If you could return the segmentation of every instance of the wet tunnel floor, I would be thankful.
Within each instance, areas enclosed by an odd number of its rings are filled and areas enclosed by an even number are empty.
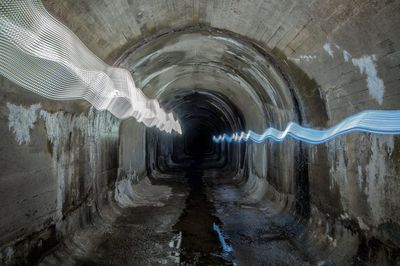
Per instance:
[[[223,252],[221,244],[217,234],[213,229],[214,224],[219,225],[221,221],[214,215],[215,211],[213,203],[209,201],[204,187],[201,170],[193,167],[186,174],[186,180],[188,180],[190,192],[186,200],[185,209],[173,229],[182,233],[182,242],[180,256],[180,261],[182,265],[233,265],[232,257],[230,253]]]
[[[233,185],[219,184],[213,184],[202,176],[202,172],[198,169],[193,168],[186,171],[186,179],[176,178],[158,179],[154,184],[172,187],[172,196],[163,200],[163,206],[157,205],[126,208],[117,208],[117,212],[121,212],[112,222],[103,219],[99,222],[78,233],[70,240],[66,241],[52,254],[42,261],[41,265],[231,265],[235,264],[240,265],[311,265],[310,261],[298,245],[291,240],[285,227],[291,218],[284,215],[279,215],[272,219],[273,209],[265,206],[261,207],[247,206],[238,203],[244,196],[239,188]],[[223,253],[221,245],[217,235],[213,230],[213,223],[219,224],[223,234],[227,241],[233,248],[233,254]],[[115,213],[115,207],[111,207],[111,213]],[[106,210],[103,216],[107,216]]]

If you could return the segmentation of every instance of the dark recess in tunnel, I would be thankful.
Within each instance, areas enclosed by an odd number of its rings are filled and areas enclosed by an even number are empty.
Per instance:
[[[162,103],[166,110],[175,112],[182,125],[183,135],[176,135],[171,138],[151,129],[147,131],[147,150],[155,150],[154,159],[157,165],[167,172],[171,170],[175,171],[181,171],[185,169],[195,161],[201,163],[196,167],[201,167],[205,169],[211,169],[216,168],[230,170],[232,173],[243,167],[245,156],[245,143],[239,144],[215,144],[212,140],[212,136],[220,134],[220,132],[231,132],[244,130],[245,126],[243,120],[242,115],[234,105],[227,99],[223,96],[215,93],[204,90],[199,90],[176,95]],[[171,163],[167,163],[168,157],[174,166],[171,168]]]
[[[186,133],[184,137],[184,150],[185,154],[191,155],[199,157],[212,153],[212,143],[211,136],[216,133],[212,132],[212,131],[207,123],[202,122],[202,120],[192,119],[190,126],[186,129]]]

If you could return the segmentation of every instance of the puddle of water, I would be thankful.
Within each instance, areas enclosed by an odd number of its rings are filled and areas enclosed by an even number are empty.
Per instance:
[[[201,170],[192,165],[187,171],[186,176],[190,189],[190,193],[186,201],[186,206],[174,228],[177,232],[182,232],[182,237],[180,257],[180,261],[181,265],[235,265],[231,258],[231,255],[224,253],[220,241],[219,236],[214,230],[214,224],[220,224],[219,219],[213,215],[215,211],[214,205],[208,199],[204,187]]]

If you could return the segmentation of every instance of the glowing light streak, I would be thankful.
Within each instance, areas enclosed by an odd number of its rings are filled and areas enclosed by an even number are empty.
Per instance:
[[[228,244],[226,243],[225,239],[222,234],[218,226],[214,223],[213,224],[213,229],[216,233],[218,236],[219,240],[224,252],[226,253],[230,253],[233,252],[233,248]]]
[[[181,128],[179,122],[174,119],[173,115],[162,110],[157,100],[148,99],[141,90],[136,87],[131,75],[127,70],[109,66],[102,61],[87,48],[74,33],[49,14],[39,0],[0,0],[0,74],[27,89],[44,97],[55,100],[70,100],[83,99],[89,102],[98,110],[107,110],[120,119],[133,118],[149,127],[155,126],[161,130],[168,132],[176,131],[181,135]]]
[[[297,123],[291,122],[287,125],[286,129],[282,131],[274,128],[268,128],[262,134],[258,134],[252,131],[233,133],[230,137],[226,134],[217,136],[213,136],[213,141],[217,143],[226,142],[241,142],[252,141],[258,143],[260,143],[270,139],[274,141],[280,142],[289,136],[297,140],[312,144],[320,144],[343,134],[356,131],[379,134],[389,134],[391,135],[400,134],[400,110],[392,110],[388,111],[378,110],[366,110],[355,115],[348,117],[338,124],[328,129],[322,130],[308,128],[298,125]]]

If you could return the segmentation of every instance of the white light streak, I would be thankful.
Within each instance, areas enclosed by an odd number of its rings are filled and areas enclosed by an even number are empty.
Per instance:
[[[88,49],[73,32],[49,14],[39,0],[0,0],[0,74],[27,89],[44,97],[54,100],[70,100],[83,99],[89,102],[98,110],[107,110],[120,119],[126,119],[132,117],[149,127],[154,126],[169,133],[175,131],[182,134],[179,122],[174,119],[173,115],[162,110],[157,100],[148,99],[141,90],[136,87],[131,75],[128,70],[107,65]]]

